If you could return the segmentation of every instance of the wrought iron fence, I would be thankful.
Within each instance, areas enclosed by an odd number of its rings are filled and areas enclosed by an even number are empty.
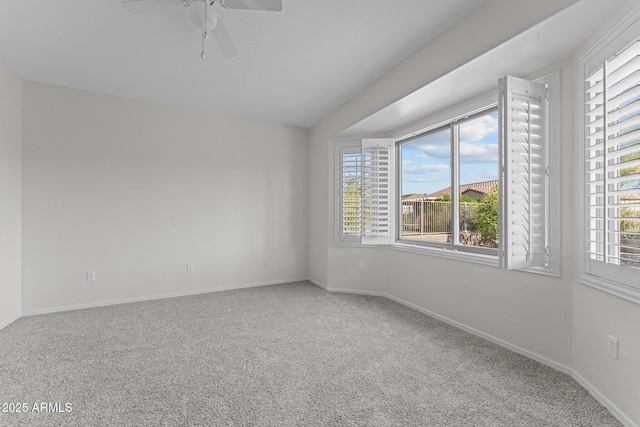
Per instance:
[[[619,211],[620,217],[620,234],[619,238],[620,258],[620,263],[624,265],[636,268],[640,268],[640,204],[638,199],[631,199],[622,202],[622,206]]]
[[[450,233],[451,229],[451,202],[437,201],[415,201],[410,200],[402,202],[402,227],[403,235],[420,235],[442,233]],[[475,231],[476,227],[477,212],[480,205],[477,203],[461,202],[459,215],[460,221],[460,231],[467,231],[471,232]]]

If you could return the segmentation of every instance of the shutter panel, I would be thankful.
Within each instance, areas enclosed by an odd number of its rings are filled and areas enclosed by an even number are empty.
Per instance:
[[[362,144],[362,229],[361,243],[365,245],[391,244],[393,221],[393,188],[392,184],[393,162],[393,139],[363,139]]]
[[[616,281],[639,288],[637,272],[624,267],[640,267],[639,257],[640,249],[640,40],[636,40],[586,77],[585,93],[585,211],[587,272],[602,277],[615,277]]]
[[[504,269],[519,269],[543,266],[547,265],[548,230],[547,232],[548,188],[547,146],[548,136],[548,106],[546,85],[508,76],[500,79],[500,140],[501,158],[500,209],[502,222],[500,230],[501,264]]]

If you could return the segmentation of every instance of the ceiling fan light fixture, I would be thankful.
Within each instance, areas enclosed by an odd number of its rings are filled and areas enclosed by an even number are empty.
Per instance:
[[[191,23],[202,32],[202,51],[201,55],[204,59],[205,41],[211,33],[219,46],[224,58],[232,58],[239,55],[223,21],[214,9],[218,5],[227,9],[240,9],[264,11],[282,11],[282,0],[156,0],[121,0],[122,5],[132,13],[148,13],[176,7],[186,7]]]
[[[207,32],[215,28],[218,22],[219,18],[218,14],[211,8],[206,8],[204,1],[194,1],[189,4],[188,8],[189,16],[191,23],[197,28],[202,31],[205,29],[205,15],[206,17],[206,26]]]

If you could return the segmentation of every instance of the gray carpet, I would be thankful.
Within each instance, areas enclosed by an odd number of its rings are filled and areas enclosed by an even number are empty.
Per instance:
[[[383,298],[330,293],[303,282],[20,318],[0,332],[0,402],[27,403],[28,413],[0,413],[0,425],[165,426],[327,426],[617,426],[622,425],[571,378],[548,367]],[[44,411],[33,410],[44,402]]]

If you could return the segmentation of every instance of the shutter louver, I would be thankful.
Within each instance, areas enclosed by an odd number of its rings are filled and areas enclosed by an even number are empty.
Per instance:
[[[633,270],[619,267],[640,267],[640,178],[640,40],[636,40],[592,73],[586,78],[585,99],[585,210],[587,272],[605,278],[615,273],[621,282],[632,285],[638,278],[632,274]]]
[[[362,232],[361,243],[371,245],[390,244],[393,224],[392,196],[393,139],[363,139],[362,144]]]
[[[500,210],[503,221],[500,232],[501,260],[502,266],[508,269],[519,269],[543,266],[547,265],[548,228],[546,223],[548,204],[547,200],[548,190],[547,137],[548,107],[546,85],[508,76],[500,79],[500,115],[501,161]]]

